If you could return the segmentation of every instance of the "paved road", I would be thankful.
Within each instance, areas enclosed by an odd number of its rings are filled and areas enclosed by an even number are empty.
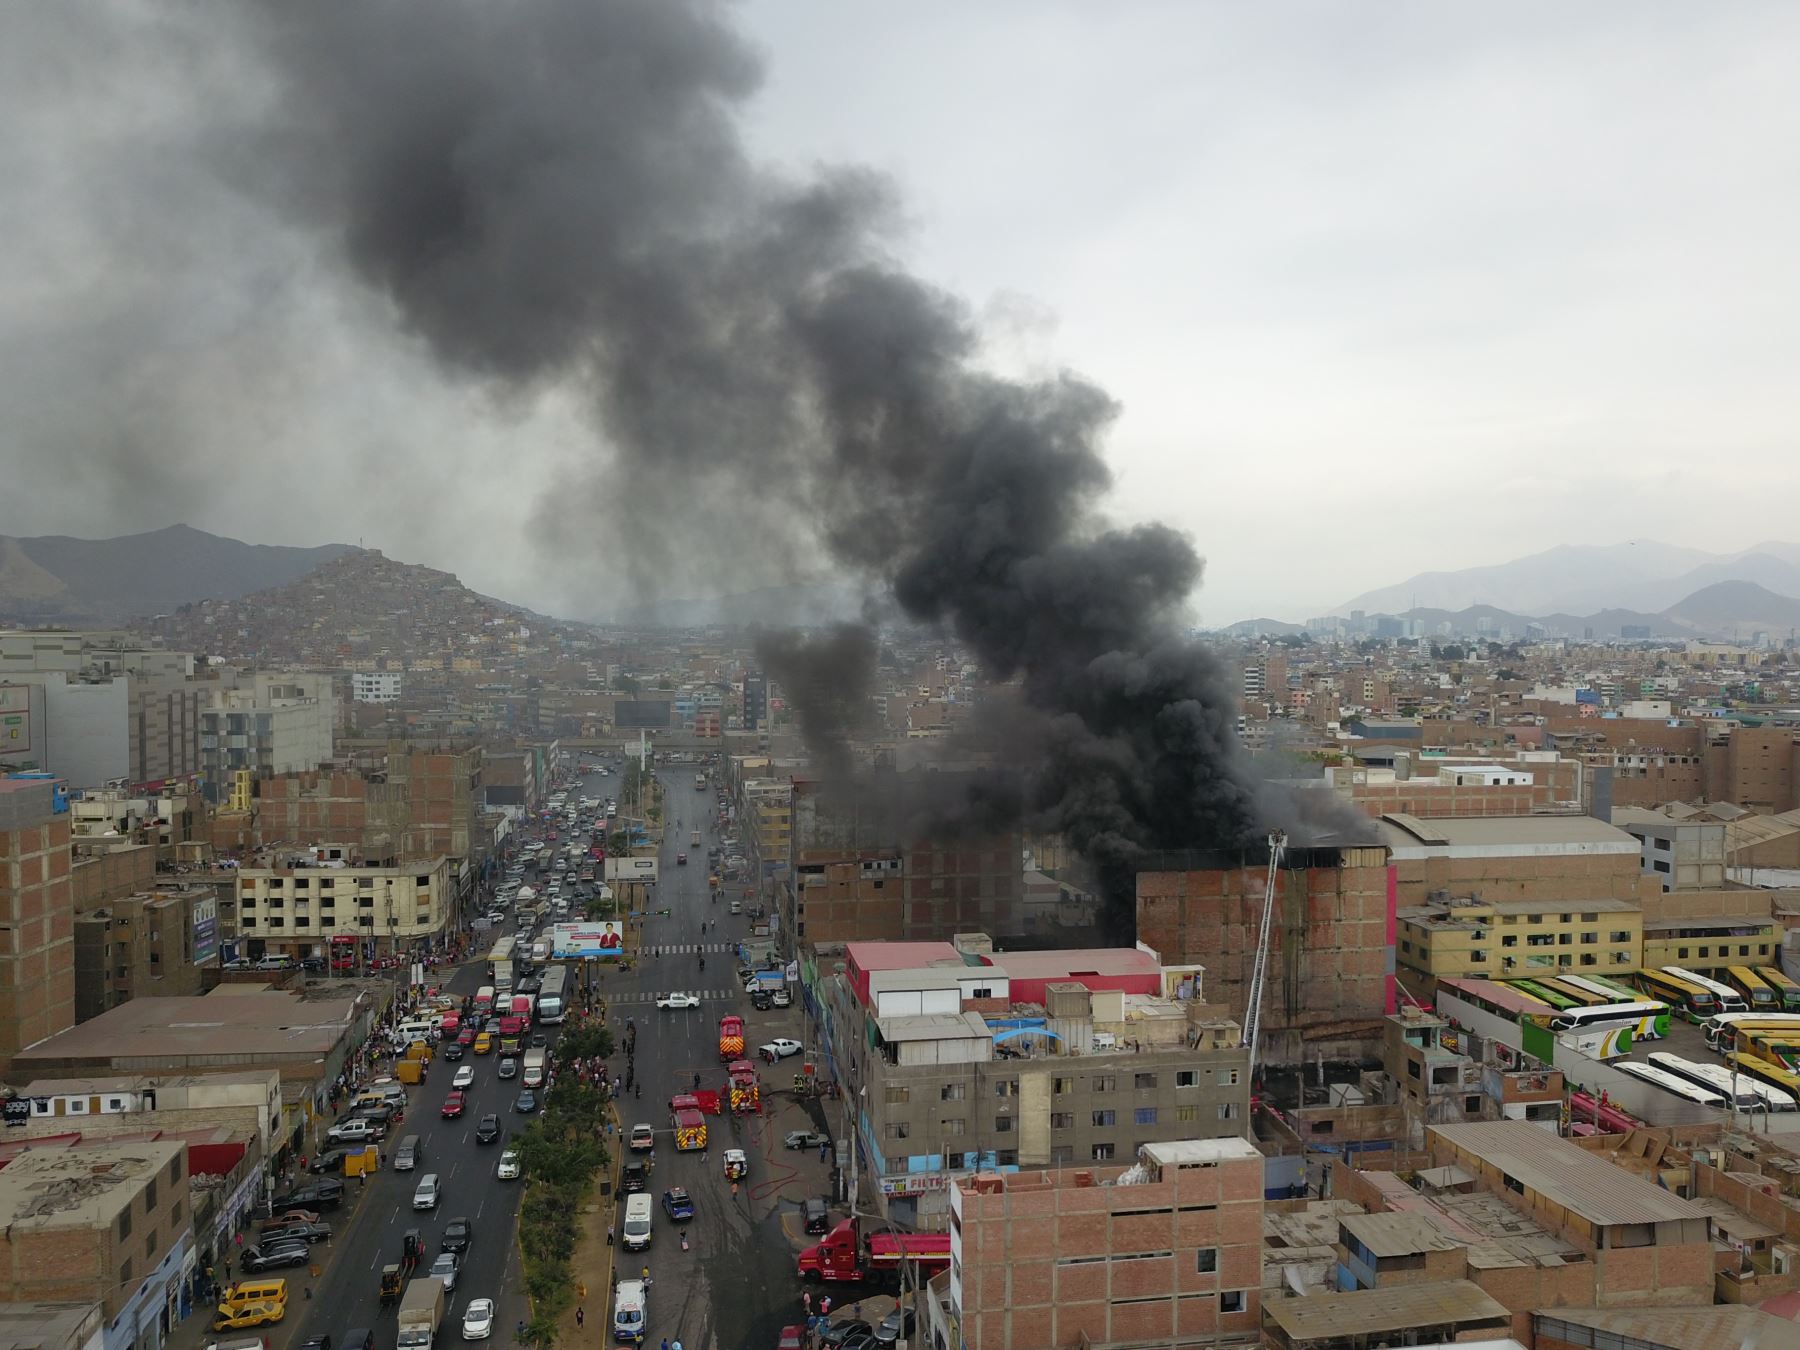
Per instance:
[[[717,840],[714,791],[694,791],[695,766],[676,764],[659,769],[669,821],[655,907],[671,909],[670,916],[647,918],[640,941],[657,955],[641,955],[630,972],[609,972],[601,981],[616,1029],[634,1018],[639,1032],[635,1067],[642,1093],[621,1103],[621,1120],[649,1122],[658,1129],[652,1192],[658,1199],[668,1185],[684,1185],[696,1203],[697,1217],[688,1225],[689,1251],[680,1250],[680,1228],[658,1213],[651,1249],[642,1257],[618,1257],[622,1272],[647,1263],[652,1273],[646,1345],[679,1338],[686,1350],[755,1350],[775,1344],[780,1326],[801,1319],[793,1256],[802,1236],[797,1216],[799,1201],[825,1192],[828,1168],[814,1155],[783,1151],[779,1138],[792,1128],[826,1128],[817,1106],[803,1107],[783,1095],[767,1118],[708,1117],[710,1136],[706,1154],[674,1152],[666,1103],[671,1094],[690,1090],[697,1071],[704,1087],[721,1088],[724,1077],[717,1050],[717,1018],[729,1011],[744,1017],[750,1047],[780,1035],[805,1040],[798,1008],[755,1012],[736,981],[735,941],[751,932],[748,918],[729,915],[727,904],[708,900],[706,849]],[[741,1146],[750,1156],[750,1177],[734,1203],[721,1166],[722,1151]],[[685,1011],[657,1010],[656,995],[678,989],[700,994],[701,1007]],[[764,1086],[789,1085],[798,1059],[764,1073]],[[689,840],[695,827],[703,832],[698,849]],[[681,850],[690,854],[686,867],[674,862]]]
[[[379,1308],[379,1269],[400,1257],[404,1231],[419,1227],[430,1259],[436,1256],[441,1232],[453,1217],[473,1219],[476,1233],[453,1294],[447,1301],[442,1346],[461,1341],[461,1318],[470,1299],[489,1296],[499,1303],[495,1340],[510,1343],[512,1329],[527,1309],[514,1239],[520,1184],[498,1180],[494,1171],[505,1143],[477,1146],[472,1135],[482,1114],[497,1112],[508,1135],[525,1120],[512,1112],[518,1081],[496,1079],[497,1054],[464,1059],[477,1072],[467,1111],[460,1119],[444,1120],[439,1112],[457,1066],[438,1060],[428,1071],[425,1083],[410,1090],[408,1113],[383,1146],[390,1165],[371,1178],[354,1214],[347,1208],[329,1216],[335,1230],[330,1267],[303,1319],[289,1319],[290,1345],[315,1335],[330,1334],[337,1345],[353,1327],[374,1327],[378,1350],[391,1350],[396,1336],[395,1310]],[[435,1212],[415,1212],[410,1205],[418,1179],[430,1171],[439,1174],[444,1198]],[[424,1150],[417,1171],[394,1172],[390,1162],[400,1137],[417,1133]],[[479,959],[462,967],[449,982],[452,992],[471,995],[483,981],[484,965]]]

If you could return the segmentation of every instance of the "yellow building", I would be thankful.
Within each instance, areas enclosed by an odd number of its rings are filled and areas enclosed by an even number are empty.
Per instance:
[[[455,892],[448,858],[442,856],[386,866],[289,866],[240,869],[234,935],[247,941],[262,941],[264,955],[301,957],[321,955],[328,938],[349,936],[377,942],[377,952],[394,952],[443,932],[454,918]]]
[[[1772,917],[1749,915],[1663,918],[1645,923],[1643,966],[1658,969],[1675,966],[1705,974],[1717,975],[1730,965],[1778,965],[1781,939]],[[1757,893],[1746,893],[1753,900]]]
[[[788,859],[792,832],[792,783],[786,780],[751,779],[744,782],[741,795],[759,861],[766,863],[780,863]]]
[[[1397,964],[1431,978],[1526,979],[1563,973],[1622,976],[1646,964],[1644,919],[1639,905],[1628,900],[1598,899],[1558,902],[1532,900],[1488,903],[1472,897],[1438,899],[1397,910]]]

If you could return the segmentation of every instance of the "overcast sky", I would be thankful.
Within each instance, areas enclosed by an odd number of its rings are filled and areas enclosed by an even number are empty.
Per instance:
[[[1164,520],[1190,533],[1209,563],[1197,610],[1209,625],[1262,614],[1298,619],[1422,570],[1496,562],[1559,543],[1654,538],[1727,552],[1764,537],[1790,538],[1800,459],[1792,444],[1800,89],[1792,74],[1800,15],[1791,5],[1416,5],[1013,2],[855,6],[764,0],[734,11],[768,65],[744,129],[757,153],[801,172],[820,162],[872,164],[900,183],[912,229],[898,249],[925,276],[963,295],[984,319],[993,363],[1012,372],[1074,367],[1123,403],[1108,443],[1117,520]],[[624,599],[609,577],[557,565],[540,545],[559,467],[587,452],[590,433],[556,392],[502,399],[447,382],[299,235],[204,170],[195,148],[259,96],[260,73],[227,42],[204,43],[204,8],[184,5],[166,25],[102,6],[0,8],[0,208],[8,243],[0,258],[0,533],[101,536],[185,523],[258,542],[359,542],[457,573],[477,590],[582,618]]]

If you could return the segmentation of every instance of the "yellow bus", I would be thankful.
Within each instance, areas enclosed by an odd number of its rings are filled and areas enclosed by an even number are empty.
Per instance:
[[[1755,969],[1747,966],[1729,966],[1725,973],[1727,982],[1744,995],[1751,1011],[1778,1011],[1782,1006],[1781,994],[1761,978]]]
[[[1552,978],[1532,981],[1571,1000],[1578,1006],[1597,1006],[1619,1001],[1588,989],[1582,988],[1566,978]]]
[[[1773,989],[1779,994],[1784,1008],[1789,1011],[1800,1011],[1800,984],[1792,980],[1776,967],[1761,967],[1757,969],[1758,975]]]
[[[1718,1000],[1711,990],[1662,970],[1645,968],[1636,973],[1636,981],[1646,994],[1668,1004],[1691,1019],[1697,1021],[1714,1016],[1720,1011]]]
[[[1740,1053],[1730,1057],[1739,1072],[1766,1085],[1784,1091],[1800,1102],[1800,1076],[1781,1064],[1756,1055]]]

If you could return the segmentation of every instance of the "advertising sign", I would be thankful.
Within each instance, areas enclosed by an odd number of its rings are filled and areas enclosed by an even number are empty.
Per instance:
[[[191,921],[192,959],[195,964],[210,962],[219,953],[217,899],[204,899],[194,902]]]
[[[557,958],[615,956],[621,953],[623,946],[623,936],[620,922],[607,920],[591,922],[553,924],[551,932],[552,955]]]
[[[0,686],[0,753],[23,753],[31,750],[30,685]]]
[[[658,878],[658,859],[654,857],[610,857],[605,860],[605,877],[608,882],[656,882]]]

